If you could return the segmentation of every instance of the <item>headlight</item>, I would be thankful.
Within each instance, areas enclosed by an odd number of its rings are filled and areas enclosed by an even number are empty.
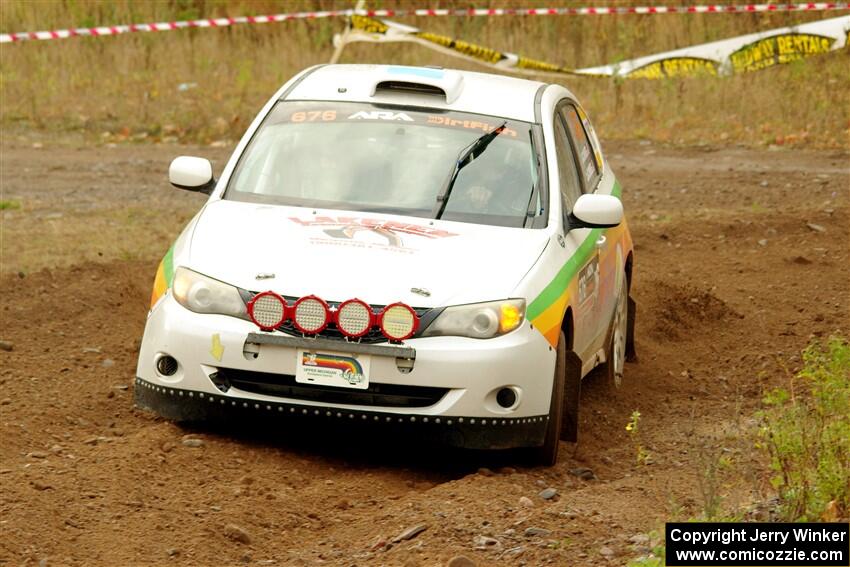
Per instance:
[[[436,336],[461,336],[484,339],[503,335],[512,331],[519,327],[524,320],[525,310],[525,299],[510,299],[508,300],[448,307],[422,332],[421,337]]]
[[[219,314],[248,319],[246,305],[237,288],[183,267],[178,267],[175,272],[172,289],[174,297],[181,305],[190,310],[197,313]]]

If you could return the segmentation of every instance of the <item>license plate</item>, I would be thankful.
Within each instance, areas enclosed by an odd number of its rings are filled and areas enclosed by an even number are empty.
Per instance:
[[[296,372],[295,376],[296,382],[301,383],[361,389],[367,389],[369,380],[370,355],[359,354],[315,351],[298,349],[297,353]]]

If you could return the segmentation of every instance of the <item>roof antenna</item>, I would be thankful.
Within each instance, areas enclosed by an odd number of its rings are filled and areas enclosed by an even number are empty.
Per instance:
[[[346,21],[346,27],[338,41],[333,54],[329,62],[331,64],[336,64],[339,60],[346,45],[348,36],[352,28],[351,17],[349,16]],[[365,5],[365,0],[357,0],[353,10],[351,11],[351,15],[357,14],[363,10]]]

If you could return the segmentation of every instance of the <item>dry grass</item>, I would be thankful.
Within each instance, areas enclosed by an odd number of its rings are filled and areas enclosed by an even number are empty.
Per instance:
[[[331,36],[344,25],[340,18],[182,31],[5,44],[0,49],[0,123],[6,135],[37,131],[43,135],[72,134],[91,141],[158,140],[207,143],[238,138],[264,100],[293,73],[307,66],[329,60]],[[585,104],[604,138],[645,138],[684,144],[736,142],[751,145],[778,143],[847,148],[849,79],[847,53],[839,53],[733,78],[619,82],[606,79],[563,79]],[[457,18],[404,18],[399,21],[491,46],[570,66],[595,65],[770,28],[824,18],[824,14],[803,14]],[[305,9],[350,7],[351,3],[307,2],[177,0],[161,2],[70,0],[63,2],[9,0],[0,4],[3,32],[217,16],[274,13]],[[398,45],[355,45],[346,50],[342,61],[432,64],[471,68],[476,66],[414,46]],[[510,3],[514,5],[581,5],[583,0]],[[369,2],[368,7],[409,7],[413,4]],[[460,3],[423,1],[415,5],[469,5]],[[646,4],[645,0],[621,0],[616,3]]]

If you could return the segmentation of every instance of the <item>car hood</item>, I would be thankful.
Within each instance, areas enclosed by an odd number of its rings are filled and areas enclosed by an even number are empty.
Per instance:
[[[433,307],[507,298],[545,248],[548,238],[546,231],[498,227],[400,216],[333,210],[321,210],[220,200],[208,203],[196,221],[186,266],[204,274],[251,291],[272,290],[283,295],[296,296],[314,294],[328,301],[341,301],[355,297],[377,305],[401,301],[417,307]]]

